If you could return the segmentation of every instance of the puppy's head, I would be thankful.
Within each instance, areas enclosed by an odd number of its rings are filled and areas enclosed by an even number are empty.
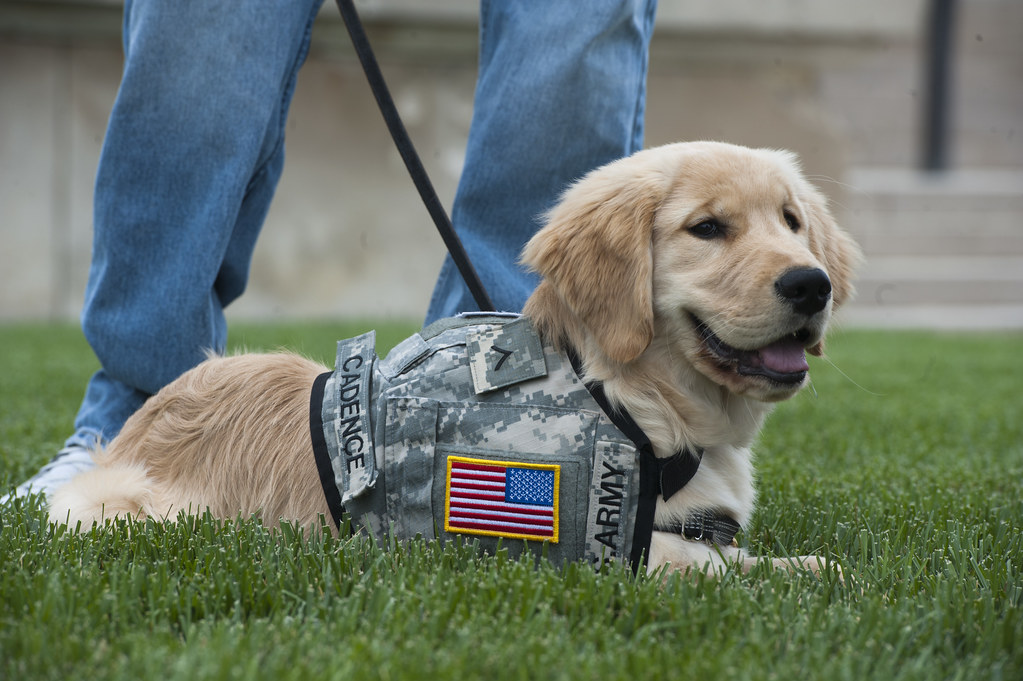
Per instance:
[[[852,294],[851,276],[860,253],[851,239],[833,221],[823,196],[804,179],[793,155],[784,152],[702,142],[676,144],[647,150],[595,170],[570,188],[549,215],[547,225],[526,245],[522,261],[545,278],[525,309],[543,331],[565,337],[580,327],[608,361],[625,365],[638,359],[653,344],[663,345],[675,361],[684,361],[707,378],[735,393],[767,401],[786,399],[806,382],[805,350],[819,354],[831,312]]]

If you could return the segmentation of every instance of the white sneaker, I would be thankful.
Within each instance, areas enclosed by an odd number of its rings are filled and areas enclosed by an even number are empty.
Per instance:
[[[25,497],[31,494],[42,494],[49,498],[54,491],[68,482],[79,473],[95,467],[90,450],[80,445],[71,445],[59,451],[51,461],[40,469],[37,473],[15,489],[13,493],[0,497],[0,503],[5,503],[15,497]]]

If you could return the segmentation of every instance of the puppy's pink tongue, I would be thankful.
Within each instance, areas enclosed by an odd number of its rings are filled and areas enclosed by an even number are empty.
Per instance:
[[[785,338],[758,350],[764,367],[779,373],[792,373],[808,371],[809,366],[806,360],[804,348],[801,342],[793,338]]]

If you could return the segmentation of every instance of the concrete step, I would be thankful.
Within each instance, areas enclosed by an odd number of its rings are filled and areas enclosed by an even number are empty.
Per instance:
[[[925,303],[976,304],[994,303],[999,304],[1023,302],[1023,256],[873,256],[867,260],[857,285],[860,301],[864,304],[902,304]]]
[[[849,174],[850,193],[844,213],[845,222],[865,250],[866,262],[857,284],[858,297],[841,316],[847,323],[861,326],[955,328],[1023,328],[1023,172],[1017,170],[983,169],[930,175],[907,169],[857,168]]]
[[[928,304],[866,306],[855,303],[840,311],[836,318],[836,326],[884,329],[906,329],[917,328],[943,330],[1007,330],[1018,331],[1023,329],[1023,304],[996,304],[974,305]]]
[[[845,219],[868,254],[901,255],[1023,255],[1023,170],[968,170],[931,175],[912,170],[896,169],[856,168],[849,173],[849,196]]]

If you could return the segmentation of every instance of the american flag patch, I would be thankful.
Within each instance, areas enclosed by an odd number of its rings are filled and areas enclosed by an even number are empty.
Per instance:
[[[553,465],[498,461],[451,456],[448,460],[445,496],[445,531],[558,542],[558,495],[561,466]]]

